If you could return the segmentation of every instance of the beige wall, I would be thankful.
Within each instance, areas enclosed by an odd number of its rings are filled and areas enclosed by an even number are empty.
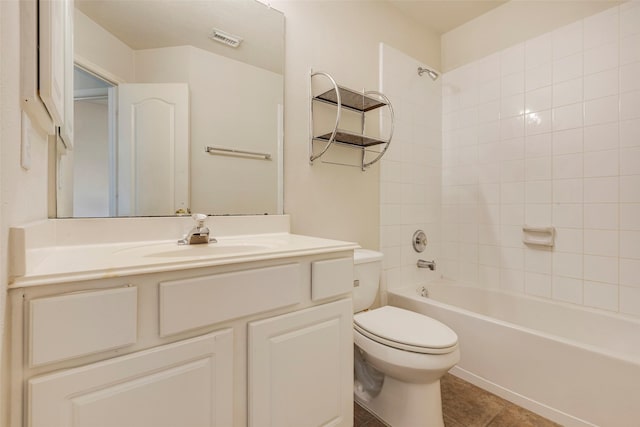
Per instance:
[[[501,50],[601,11],[615,5],[620,2],[612,0],[600,1],[511,1],[473,20],[442,35],[442,71],[446,72]]]
[[[273,1],[272,5],[286,14],[285,117],[285,212],[292,215],[292,232],[359,242],[364,247],[379,248],[379,165],[363,172],[356,168],[317,163],[311,166],[308,160],[309,107],[308,90],[310,69],[321,70],[332,74],[340,84],[355,89],[377,89],[379,82],[379,42],[383,42],[435,67],[440,65],[439,38],[408,20],[395,9],[384,2],[292,1]]]
[[[8,346],[1,346],[7,339],[4,325],[8,314],[6,310],[6,294],[8,279],[8,253],[9,227],[47,217],[47,147],[45,138],[27,126],[31,142],[31,170],[24,170],[20,165],[21,123],[22,119],[19,101],[20,79],[19,1],[0,1],[0,8],[0,180],[0,302],[0,353],[2,357],[0,375],[0,402],[5,402],[6,384],[4,380],[6,374]],[[0,425],[4,425],[7,416],[5,407],[0,404]]]

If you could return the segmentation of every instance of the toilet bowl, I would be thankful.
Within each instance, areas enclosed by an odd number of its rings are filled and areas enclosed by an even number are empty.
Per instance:
[[[378,287],[382,254],[366,250],[356,250],[354,256],[355,275],[358,285],[354,290],[354,313],[355,375],[354,396],[356,401],[392,427],[444,427],[440,390],[440,378],[459,361],[460,355],[455,332],[442,323],[423,315],[395,307],[387,306],[365,311],[374,301]]]

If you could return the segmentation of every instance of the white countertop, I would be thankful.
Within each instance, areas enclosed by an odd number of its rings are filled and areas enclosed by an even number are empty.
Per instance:
[[[22,276],[14,277],[9,287],[14,288],[86,280],[206,267],[325,253],[330,252],[352,250],[360,246],[354,243],[285,233],[271,233],[265,234],[218,237],[218,243],[195,245],[178,245],[176,240],[150,241],[64,246],[34,249],[32,255],[40,260]]]
[[[254,216],[238,216],[208,217],[205,222],[218,242],[198,245],[178,245],[177,241],[194,225],[193,219],[186,217],[63,219],[43,220],[11,228],[10,288],[14,288],[88,280],[241,263],[352,250],[360,246],[349,242],[291,234],[288,215],[258,215]]]

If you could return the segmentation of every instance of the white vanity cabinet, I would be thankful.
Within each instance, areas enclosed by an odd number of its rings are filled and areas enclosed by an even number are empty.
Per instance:
[[[350,426],[353,419],[352,386],[352,251],[343,251],[196,268],[11,289],[11,390],[10,427],[151,427]]]
[[[229,392],[233,386],[233,335],[230,329],[220,331],[112,359],[33,378],[28,381],[28,427],[103,427],[182,426],[223,427],[232,425],[232,397]]]

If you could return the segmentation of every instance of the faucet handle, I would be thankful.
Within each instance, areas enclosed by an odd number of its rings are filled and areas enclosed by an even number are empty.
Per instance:
[[[208,215],[203,214],[199,214],[197,213],[192,215],[192,219],[197,222],[197,227],[200,228],[204,226],[204,221],[206,220],[207,216]]]

